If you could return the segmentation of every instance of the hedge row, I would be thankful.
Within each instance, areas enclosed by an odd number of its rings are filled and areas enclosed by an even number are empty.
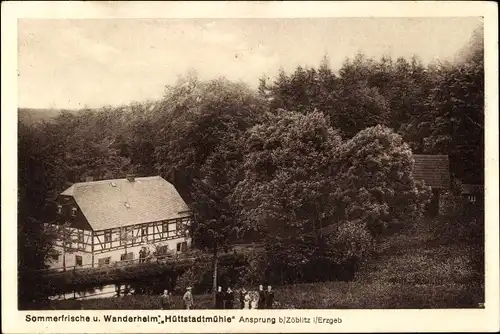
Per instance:
[[[75,270],[46,274],[36,277],[31,273],[21,273],[19,279],[30,285],[37,290],[37,294],[43,296],[50,296],[60,294],[85,291],[111,284],[127,284],[139,281],[145,281],[157,277],[176,277],[180,275],[188,269],[196,265],[197,262],[201,263],[212,260],[209,255],[177,259],[164,263],[149,262],[122,266],[111,266],[103,268],[95,268]],[[244,260],[244,255],[235,253],[222,254],[219,258],[221,265],[239,260]]]

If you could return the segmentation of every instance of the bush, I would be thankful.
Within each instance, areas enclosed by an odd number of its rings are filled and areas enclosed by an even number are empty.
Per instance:
[[[434,237],[434,242],[444,244],[460,242],[475,245],[484,245],[484,220],[480,216],[455,213],[454,214],[441,216],[434,221],[429,227]]]
[[[176,292],[183,293],[189,285],[193,288],[193,293],[198,293],[205,292],[211,287],[212,281],[212,277],[211,262],[205,261],[197,261],[182,274],[178,277],[175,288]]]
[[[361,259],[347,252],[343,249],[336,253],[330,248],[341,244],[339,243],[332,245],[330,241],[337,239],[329,238],[319,238],[315,236],[302,236],[297,238],[283,239],[275,239],[267,243],[266,252],[265,251],[267,266],[265,273],[265,281],[271,284],[278,285],[291,284],[309,282],[318,282],[332,280],[352,280],[357,269]]]
[[[333,233],[327,237],[327,254],[332,261],[338,264],[344,263],[351,260],[360,261],[368,257],[371,252],[372,242],[372,237],[367,229],[363,225],[361,221],[354,221],[352,222],[347,222],[340,225],[336,233]]]

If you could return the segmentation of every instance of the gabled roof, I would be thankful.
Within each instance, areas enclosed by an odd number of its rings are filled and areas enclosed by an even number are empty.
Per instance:
[[[118,179],[76,183],[64,191],[60,195],[72,196],[90,225],[95,230],[100,230],[151,222],[178,218],[187,216],[189,209],[173,185],[159,176],[152,177],[138,177],[132,182],[126,179]]]
[[[415,161],[413,173],[415,179],[424,181],[426,185],[430,186],[431,188],[442,189],[450,189],[449,159],[447,155],[413,155],[414,161]]]

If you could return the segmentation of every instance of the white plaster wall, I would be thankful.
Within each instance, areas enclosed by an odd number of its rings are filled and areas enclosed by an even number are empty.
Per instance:
[[[92,264],[92,255],[93,254],[79,251],[65,254],[66,262],[66,269],[73,269],[76,263],[76,255],[82,256],[82,264],[84,268],[89,268]],[[105,252],[94,255],[94,266],[97,267],[100,259],[110,257],[111,263],[121,261],[121,255],[125,253],[124,247],[119,249]],[[153,244],[168,245],[170,251],[176,253],[177,244],[186,241],[189,249],[191,246],[191,238],[178,238],[173,240],[159,241]],[[55,269],[59,269],[63,268],[63,260],[62,247],[58,246],[54,248],[60,252],[59,260],[56,262],[50,263],[50,268]],[[133,259],[139,259],[139,252],[143,246],[142,244],[131,247],[127,247],[127,253],[134,253]],[[154,248],[150,247],[151,253]]]
[[[49,264],[49,267],[52,269],[63,268],[63,256],[64,256],[66,262],[65,263],[67,269],[72,269],[76,264],[76,256],[78,255],[82,257],[82,265],[91,264],[92,260],[91,261],[92,256],[91,253],[84,252],[80,251],[76,251],[71,253],[67,252],[63,255],[63,253],[62,247],[58,246],[54,246],[55,250],[59,251],[60,253],[58,261],[55,261]]]

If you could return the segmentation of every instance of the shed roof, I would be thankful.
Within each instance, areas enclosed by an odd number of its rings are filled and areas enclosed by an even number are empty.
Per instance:
[[[95,230],[99,230],[185,217],[190,210],[173,185],[159,176],[153,177],[140,177],[131,182],[126,179],[118,179],[76,183],[64,191],[60,195],[72,196],[90,225]]]
[[[413,173],[415,179],[424,181],[426,185],[436,189],[450,189],[450,182],[449,159],[447,155],[413,155],[415,161]]]

